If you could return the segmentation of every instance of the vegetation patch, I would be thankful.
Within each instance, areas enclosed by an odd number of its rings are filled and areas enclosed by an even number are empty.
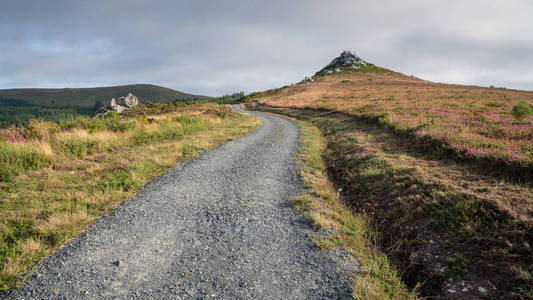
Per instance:
[[[356,72],[340,72],[316,79],[314,82],[293,85],[248,96],[247,101],[252,99],[269,106],[303,109],[307,108],[324,110],[346,114],[366,122],[372,122],[395,131],[397,134],[414,137],[425,143],[429,151],[438,151],[462,160],[474,161],[491,172],[499,172],[510,177],[533,179],[533,148],[531,144],[533,137],[532,92],[433,83],[397,73],[390,73],[373,70],[366,72]]]
[[[379,278],[390,278],[382,274],[397,273],[410,288],[415,289],[422,297],[471,298],[486,298],[527,299],[531,294],[533,262],[531,247],[533,240],[532,216],[533,208],[532,187],[527,180],[518,180],[484,170],[475,162],[461,160],[438,151],[428,152],[424,141],[358,117],[332,111],[277,108],[262,106],[254,106],[258,109],[287,115],[311,123],[319,128],[325,139],[324,161],[327,173],[334,182],[340,197],[350,208],[349,213],[341,213],[334,209],[324,209],[325,213],[336,217],[341,225],[334,225],[358,242],[353,245],[373,245],[387,255],[366,258],[359,253],[356,257],[363,257],[363,263],[368,265],[370,271],[356,280],[354,291],[380,298],[385,296],[363,291]],[[304,207],[321,207],[301,198],[295,202]],[[380,284],[387,292],[391,288]],[[381,268],[392,264],[396,267]],[[303,175],[311,179],[315,176]]]
[[[224,95],[216,98],[211,99],[208,101],[220,104],[233,104],[238,103],[244,99],[245,95],[243,91],[240,92],[238,92],[231,94]]]
[[[108,213],[122,201],[129,199],[142,185],[174,166],[176,162],[194,158],[198,150],[209,149],[223,142],[251,132],[260,125],[260,121],[252,116],[231,112],[229,108],[207,103],[169,104],[159,104],[137,107],[126,116],[111,116],[105,119],[80,119],[66,122],[52,123],[39,121],[26,128],[16,128],[16,133],[8,132],[16,139],[0,142],[0,156],[3,172],[6,166],[19,166],[14,171],[1,178],[0,189],[0,289],[17,287],[29,275],[34,265],[61,247],[65,242],[79,234],[97,218]],[[221,111],[225,112],[224,117],[217,116]]]
[[[415,291],[409,290],[401,281],[400,277],[385,254],[380,251],[376,243],[378,234],[369,222],[368,214],[354,212],[341,201],[337,191],[327,177],[327,166],[323,158],[326,149],[327,143],[319,129],[308,122],[298,121],[300,132],[299,147],[297,157],[301,167],[301,175],[308,190],[292,198],[293,205],[299,209],[303,210],[310,222],[322,230],[314,238],[315,245],[323,250],[331,250],[338,246],[343,247],[362,263],[362,271],[355,275],[352,288],[354,299],[414,299],[416,295]]]

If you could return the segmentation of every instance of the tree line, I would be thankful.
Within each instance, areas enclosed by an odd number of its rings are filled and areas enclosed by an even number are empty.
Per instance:
[[[96,104],[92,107],[88,108],[74,105],[60,106],[55,106],[40,104],[35,104],[24,100],[14,99],[0,99],[0,128],[7,128],[12,126],[21,127],[26,125],[31,119],[37,119],[47,121],[58,121],[77,118],[82,115],[91,115],[97,108],[101,106],[101,102]]]

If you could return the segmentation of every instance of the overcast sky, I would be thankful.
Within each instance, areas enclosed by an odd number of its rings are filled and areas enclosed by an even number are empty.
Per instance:
[[[152,83],[191,93],[213,95],[243,90],[247,92],[262,90],[297,82],[326,65],[343,50],[351,50],[367,61],[410,75],[433,81],[496,86],[533,90],[533,0],[500,1],[480,0],[458,1],[404,0],[400,1],[270,0],[153,1],[125,0],[86,1],[80,0],[0,0],[0,89],[28,87],[85,87],[140,83]]]

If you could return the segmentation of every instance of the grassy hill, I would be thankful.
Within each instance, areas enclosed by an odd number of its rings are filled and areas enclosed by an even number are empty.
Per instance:
[[[153,102],[168,103],[178,100],[207,100],[211,97],[188,94],[164,87],[148,84],[135,84],[133,85],[127,85],[106,87],[84,88],[46,89],[10,89],[0,90],[0,99],[10,99],[23,100],[32,104],[40,105],[65,106],[71,105],[83,107],[92,107],[98,101],[103,103],[114,96],[116,98],[131,93],[138,97],[141,102],[145,102],[149,100]]]
[[[299,84],[252,94],[245,99],[248,107],[290,116],[318,129],[323,136],[325,149],[314,156],[324,158],[324,169],[342,200],[362,223],[361,228],[372,227],[375,234],[359,228],[353,229],[350,221],[331,213],[343,209],[332,207],[330,194],[322,206],[329,209],[315,209],[319,204],[306,205],[311,218],[328,232],[332,245],[341,243],[363,260],[363,273],[354,278],[354,298],[400,299],[403,292],[390,285],[397,273],[409,287],[416,289],[420,296],[451,299],[494,298],[503,299],[528,299],[533,297],[533,184],[533,117],[531,111],[533,92],[495,88],[435,83],[397,73],[364,62],[355,67],[332,66]],[[386,254],[389,259],[384,259],[373,251],[362,251],[360,244],[371,245]],[[386,262],[391,261],[397,271],[391,271]]]

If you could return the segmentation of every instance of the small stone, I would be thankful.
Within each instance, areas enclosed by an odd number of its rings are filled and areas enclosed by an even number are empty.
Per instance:
[[[124,263],[119,260],[117,260],[112,263],[114,266],[115,266],[119,267],[124,265]]]
[[[487,290],[483,287],[479,286],[481,287],[478,287],[478,291],[484,294],[488,293],[487,292]]]
[[[465,287],[466,288],[464,288],[460,291],[464,292],[468,292],[469,290],[469,289]]]
[[[456,290],[452,289],[448,289],[448,293],[453,294],[457,293],[456,292]]]

